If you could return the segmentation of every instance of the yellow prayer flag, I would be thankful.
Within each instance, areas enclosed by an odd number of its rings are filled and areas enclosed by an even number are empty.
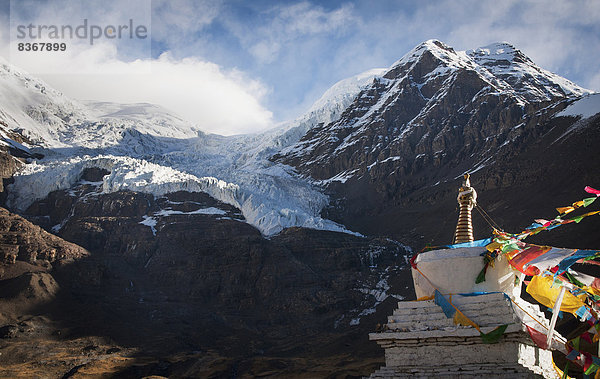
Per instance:
[[[591,211],[593,212],[589,212],[582,215],[582,217],[586,217],[600,213],[600,211]]]
[[[556,300],[561,289],[560,286],[552,287],[554,281],[553,277],[549,276],[544,277],[540,276],[534,276],[527,287],[526,291],[537,301],[549,308],[553,308]],[[568,291],[566,291],[563,298],[560,309],[562,311],[573,313],[582,306],[585,304],[579,297],[585,298],[586,294],[582,294],[578,297],[576,297]]]
[[[566,206],[568,207],[560,207],[555,209],[561,214],[566,214],[571,212],[575,210],[575,208],[571,206]]]
[[[581,289],[593,295],[595,295],[600,296],[600,289],[595,288],[590,286],[582,286]]]
[[[457,310],[454,316],[453,320],[455,325],[471,326],[476,329],[479,329],[477,325],[471,320],[465,316],[462,312]]]
[[[494,241],[487,245],[486,248],[489,252],[492,252],[496,250],[496,249],[500,249],[503,245],[499,243]]]

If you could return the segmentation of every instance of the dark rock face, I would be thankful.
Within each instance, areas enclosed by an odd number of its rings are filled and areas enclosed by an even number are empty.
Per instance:
[[[17,170],[20,164],[14,157],[5,150],[0,147],[0,204],[4,205],[6,201],[7,196],[5,190],[5,186],[11,183],[12,176]]]
[[[480,68],[469,61],[463,62],[458,54],[438,41],[417,48],[387,73],[358,95],[353,104],[347,108],[337,122],[312,129],[292,151],[273,158],[295,166],[316,180],[325,180],[341,174],[356,177],[368,176],[372,182],[381,182],[387,186],[402,185],[402,192],[383,193],[384,197],[397,197],[422,185],[428,178],[422,178],[423,168],[433,168],[437,174],[453,169],[467,168],[490,157],[489,151],[497,148],[511,137],[511,129],[521,122],[521,117],[549,105],[545,101],[523,105],[523,99],[508,91],[501,91],[507,82],[483,75]],[[422,176],[410,188],[406,188],[403,177]],[[556,96],[551,100],[562,100],[566,96]]]
[[[60,290],[60,286],[54,277],[60,267],[67,266],[89,254],[86,250],[45,231],[21,217],[10,212],[0,207],[0,350],[6,354],[5,347],[23,339],[37,338],[48,333],[49,320],[36,315],[49,313],[55,309]],[[16,358],[12,354],[8,357],[0,356],[0,367],[4,367],[7,359]],[[28,346],[15,356],[30,350],[36,347]],[[10,376],[16,375],[1,371],[2,375]],[[2,339],[11,339],[9,344],[4,343]]]
[[[43,230],[38,226],[32,224],[20,216],[14,214],[3,208],[0,208],[0,248],[3,254],[1,258],[5,263],[10,264],[25,263],[32,265],[45,267],[50,264],[65,262],[80,258],[88,254],[86,250],[74,244],[67,242],[62,239]],[[10,277],[0,276],[0,279],[6,279]]]
[[[463,172],[472,172],[472,182],[479,193],[480,204],[507,230],[515,231],[529,225],[534,218],[547,217],[553,206],[569,204],[585,196],[584,185],[599,186],[598,178],[593,177],[600,163],[591,146],[600,142],[597,118],[579,122],[577,117],[553,117],[574,99],[552,80],[551,74],[544,72],[519,51],[508,45],[502,47],[510,52],[504,57],[491,59],[479,51],[470,52],[470,60],[438,41],[429,41],[408,54],[387,73],[358,95],[353,104],[346,109],[338,121],[311,129],[297,145],[278,154],[272,159],[295,166],[301,175],[309,177],[322,184],[333,199],[323,215],[367,235],[391,236],[421,249],[425,244],[444,245],[451,242],[457,215],[456,194]],[[600,237],[588,238],[585,230],[583,239],[564,240],[562,244],[575,243],[574,247],[600,244]],[[479,219],[475,229],[480,238],[486,237],[491,229]],[[578,123],[573,132],[566,132]]]
[[[309,330],[327,330],[350,321],[336,322],[340,317],[356,316],[362,310],[365,297],[361,290],[373,287],[384,276],[389,277],[385,270],[400,270],[407,252],[403,246],[384,240],[361,238],[338,233],[291,229],[269,240],[264,239],[257,230],[244,222],[237,209],[217,201],[202,193],[174,193],[155,200],[151,195],[128,192],[98,195],[91,202],[84,183],[80,198],[71,196],[73,190],[52,193],[47,200],[35,203],[27,212],[43,212],[49,203],[66,205],[71,207],[48,216],[51,225],[58,221],[55,214],[67,215],[67,221],[63,223],[58,235],[89,249],[94,255],[78,263],[80,276],[74,284],[75,293],[82,287],[113,288],[121,297],[124,290],[128,300],[118,303],[131,303],[144,309],[156,307],[153,318],[176,317],[183,321],[197,318],[200,313],[208,318],[202,322],[230,325],[271,334],[276,338],[300,334]],[[221,211],[216,214],[193,214],[208,206]],[[154,215],[155,225],[141,224],[148,215]],[[163,308],[166,303],[177,304],[178,312]]]
[[[69,330],[68,344],[75,344],[83,335],[112,340],[127,355],[134,346],[146,357],[168,359],[168,365],[156,363],[124,369],[123,375],[182,375],[239,374],[258,375],[264,372],[295,374],[303,371],[317,377],[334,371],[366,375],[376,367],[381,359],[377,346],[368,342],[367,336],[396,304],[390,294],[412,296],[412,282],[407,274],[407,249],[402,245],[387,239],[357,237],[340,233],[293,228],[267,240],[256,229],[245,223],[239,211],[202,193],[177,192],[156,199],[150,195],[124,191],[110,194],[100,194],[97,181],[105,172],[85,172],[80,182],[70,190],[54,192],[28,209],[27,217],[55,231],[62,237],[88,249],[91,253],[71,264],[53,268],[51,274],[56,284],[52,298],[56,306],[44,313]],[[203,357],[180,357],[176,354],[204,351]],[[355,357],[338,367],[345,355]],[[6,288],[15,286],[6,282]]]

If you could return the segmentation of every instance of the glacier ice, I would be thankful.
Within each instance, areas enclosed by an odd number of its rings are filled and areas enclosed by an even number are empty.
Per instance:
[[[15,182],[11,185],[8,203],[12,208],[23,211],[34,201],[45,197],[52,191],[69,188],[79,180],[84,169],[93,167],[104,168],[111,173],[103,178],[102,191],[106,193],[127,190],[149,193],[159,196],[176,191],[204,192],[217,199],[240,209],[247,222],[257,228],[265,235],[273,235],[285,228],[294,226],[348,232],[343,226],[320,217],[320,212],[329,200],[315,184],[298,176],[291,167],[269,161],[272,155],[295,143],[311,128],[319,123],[326,123],[336,120],[360,90],[384,70],[373,70],[339,82],[323,95],[304,116],[261,133],[226,137],[202,132],[199,128],[159,107],[151,104],[120,104],[105,102],[80,102],[69,99],[40,80],[32,77],[0,59],[0,118],[41,146],[46,158],[24,166],[15,176]],[[151,227],[153,218],[149,217],[141,222]]]

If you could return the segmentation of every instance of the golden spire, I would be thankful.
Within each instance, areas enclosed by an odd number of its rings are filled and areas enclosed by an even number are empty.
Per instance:
[[[470,184],[470,176],[467,172],[464,176],[463,183],[459,190],[457,200],[460,207],[458,221],[454,237],[454,244],[474,241],[473,234],[473,229],[472,225],[471,212],[476,203],[477,194],[473,187]]]

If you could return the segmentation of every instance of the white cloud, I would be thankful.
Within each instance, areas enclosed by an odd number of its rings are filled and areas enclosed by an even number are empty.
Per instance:
[[[382,0],[376,3],[357,0],[351,11],[352,26],[347,37],[341,40],[333,38],[332,44],[324,44],[320,55],[298,56],[306,60],[317,60],[326,54],[328,60],[327,65],[321,65],[310,72],[330,70],[320,75],[327,80],[328,74],[331,82],[367,69],[392,63],[408,52],[411,48],[428,39],[434,38],[439,39],[458,50],[472,49],[495,42],[506,41],[512,43],[540,66],[574,81],[578,84],[591,89],[599,89],[594,77],[600,56],[600,2],[591,0],[571,2],[548,2],[532,0],[434,0],[426,2],[399,5],[393,1]],[[318,98],[318,91],[311,94],[311,98]]]
[[[318,6],[315,6],[307,2],[300,3],[276,8],[277,14],[273,21],[273,25],[278,25],[288,34],[299,34],[303,35],[320,33],[335,30],[343,26],[348,21],[354,17],[351,14],[352,7],[348,5],[344,5],[339,8],[329,12]]]
[[[598,73],[593,76],[592,77],[589,81],[588,87],[593,90],[597,92],[600,92],[600,73]]]
[[[263,83],[249,77],[237,69],[226,70],[215,64],[203,59],[192,57],[177,59],[170,53],[163,53],[156,60],[150,57],[149,43],[145,46],[137,46],[136,59],[128,58],[126,49],[132,45],[118,44],[116,40],[102,39],[90,46],[89,41],[69,40],[67,51],[46,53],[39,60],[39,54],[13,52],[5,55],[13,64],[40,77],[68,96],[76,99],[121,102],[125,103],[146,102],[160,105],[196,124],[204,131],[226,135],[253,132],[273,126],[273,114],[259,103],[269,91]],[[12,9],[22,17],[10,17],[14,27],[19,23],[68,25],[78,26],[84,18],[90,18],[90,22],[103,25],[120,24],[132,17],[142,21],[149,20],[149,0],[137,0],[132,3],[66,0],[59,2],[51,2],[37,8],[35,14],[27,14],[27,3],[19,3]],[[154,12],[152,27],[155,40],[161,42],[186,44],[184,38],[193,39],[195,33],[211,23],[218,13],[220,1],[160,1],[153,2]],[[3,41],[2,46],[6,47],[7,41]]]
[[[171,49],[178,47],[184,47],[202,37],[200,32],[217,18],[222,10],[223,4],[223,0],[155,0],[151,3],[153,8],[152,15],[153,38],[158,41],[168,44]]]
[[[250,53],[260,62],[271,62],[275,61],[281,48],[281,44],[276,41],[260,41],[249,48]]]
[[[258,131],[273,126],[272,113],[261,106],[260,101],[269,91],[260,81],[249,78],[239,70],[226,71],[214,63],[203,61],[195,58],[175,59],[168,53],[163,53],[158,59],[127,62],[117,59],[115,46],[100,44],[77,52],[71,51],[68,59],[31,60],[27,62],[22,62],[21,67],[32,72],[43,71],[53,73],[40,75],[47,82],[67,95],[77,99],[107,101],[128,103],[139,102],[147,102],[160,105],[195,123],[204,131],[226,135]]]
[[[288,47],[301,39],[305,40],[320,35],[321,37],[348,29],[355,18],[352,9],[352,5],[343,5],[336,9],[329,11],[320,6],[305,1],[296,4],[276,6],[262,13],[263,20],[258,24],[240,24],[236,21],[228,24],[231,30],[239,39],[244,47],[257,59],[259,63],[266,64],[274,62],[278,57],[281,49]]]

